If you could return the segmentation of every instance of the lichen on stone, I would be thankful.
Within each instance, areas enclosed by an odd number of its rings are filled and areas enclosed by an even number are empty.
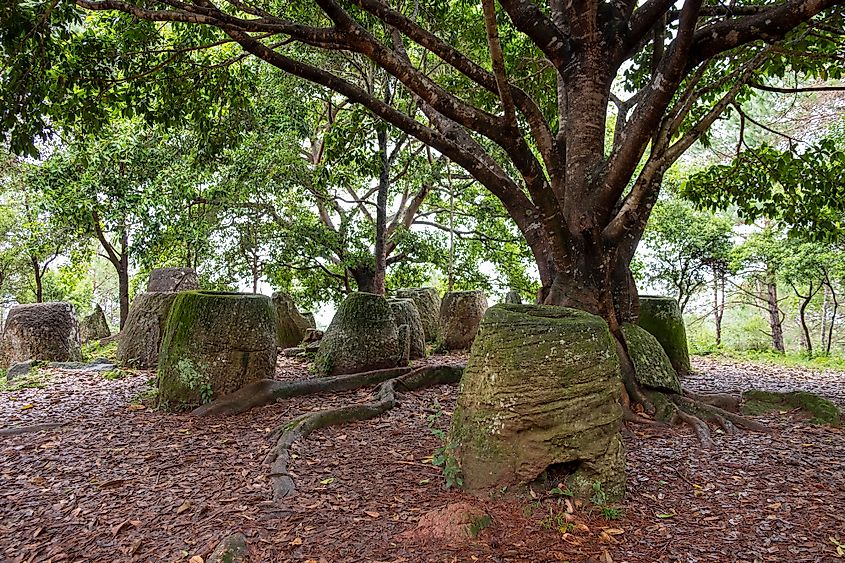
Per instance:
[[[619,362],[607,324],[600,318],[578,310],[550,306],[501,304],[488,309],[482,321],[461,384],[449,437],[460,444],[457,453],[467,488],[474,490],[530,482],[552,465],[572,463],[573,475],[586,482],[602,481],[616,498],[624,492],[624,453],[619,435],[622,410],[619,401],[622,389]]]
[[[406,342],[402,342],[390,305],[383,296],[368,293],[356,292],[349,294],[339,307],[320,344],[313,365],[314,372],[320,376],[347,374],[399,366],[403,361]]]
[[[199,291],[177,293],[170,311],[161,345],[158,378],[160,400],[172,406],[196,406],[206,401],[209,395],[216,397],[230,393],[256,380],[271,378],[275,370],[276,350],[275,312],[269,298],[262,295]]]
[[[641,327],[625,322],[621,327],[626,343],[629,355],[633,363],[637,382],[644,386],[654,389],[680,393],[681,387],[678,377],[668,357],[660,344],[655,337]]]
[[[640,307],[638,325],[654,336],[662,346],[679,377],[687,376],[691,368],[686,333],[683,316],[676,300],[670,297],[646,296],[639,297]]]

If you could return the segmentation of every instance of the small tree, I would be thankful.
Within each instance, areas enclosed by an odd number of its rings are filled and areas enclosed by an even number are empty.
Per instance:
[[[737,249],[734,257],[737,269],[744,278],[744,282],[735,285],[743,302],[763,310],[770,328],[770,336],[773,348],[780,353],[785,353],[785,346],[783,330],[784,313],[781,308],[782,297],[778,296],[778,282],[782,273],[782,266],[787,254],[786,237],[774,229],[770,224],[760,231],[753,233]]]
[[[726,270],[732,246],[733,223],[727,218],[694,210],[692,205],[678,199],[668,199],[659,201],[652,213],[652,219],[643,238],[651,253],[642,258],[649,263],[645,274],[647,280],[662,286],[678,300],[681,310],[685,310],[692,296],[704,289],[709,272],[713,286],[717,287]],[[714,314],[720,314],[718,297],[714,303]]]
[[[174,150],[160,134],[135,122],[120,122],[102,135],[72,142],[59,148],[44,162],[31,168],[28,180],[43,196],[44,201],[56,223],[61,224],[64,232],[76,231],[79,236],[91,236],[98,242],[103,256],[113,265],[118,278],[121,329],[125,323],[129,309],[130,258],[137,260],[146,250],[145,240],[149,231],[159,232],[181,212],[184,205],[180,193],[180,187],[169,184],[167,172],[175,160]]]

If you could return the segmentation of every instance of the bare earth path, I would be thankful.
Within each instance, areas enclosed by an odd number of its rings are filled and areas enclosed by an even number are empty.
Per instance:
[[[330,397],[299,398],[228,419],[194,419],[133,406],[133,398],[146,388],[147,373],[111,382],[96,374],[54,372],[45,388],[0,393],[0,427],[10,427],[51,422],[67,422],[59,429],[0,438],[0,561],[200,561],[224,535],[241,530],[247,537],[253,561],[351,562],[356,561],[541,561],[719,562],[742,561],[802,562],[839,561],[832,538],[845,543],[845,439],[842,430],[808,426],[789,413],[761,419],[772,428],[772,434],[715,435],[719,450],[703,451],[688,431],[638,428],[627,438],[629,486],[621,520],[606,521],[589,505],[575,512],[584,526],[565,536],[548,525],[549,515],[562,511],[561,500],[511,496],[479,499],[443,488],[440,472],[426,460],[438,445],[425,418],[441,408],[446,414],[437,424],[446,427],[457,389],[445,386],[403,395],[399,406],[378,419],[317,432],[297,447],[293,467],[299,492],[280,506],[272,505],[263,458],[271,444],[266,435],[278,422],[309,410],[367,398],[367,390]],[[782,390],[792,386],[818,392],[845,406],[845,373],[793,370],[697,359],[699,373],[685,382],[691,389],[736,390],[752,387]],[[463,500],[487,510],[493,521],[475,541],[422,543],[400,538],[426,511]],[[302,365],[280,360],[279,378],[308,377]]]

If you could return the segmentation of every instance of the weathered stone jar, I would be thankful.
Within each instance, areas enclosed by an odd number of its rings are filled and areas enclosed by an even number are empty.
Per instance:
[[[282,291],[278,291],[272,294],[272,299],[276,314],[277,344],[280,348],[287,348],[299,345],[303,340],[305,333],[308,328],[312,328],[311,321],[300,313],[294,301],[290,295]]]
[[[128,316],[120,335],[116,356],[118,361],[121,365],[144,369],[155,368],[159,360],[159,349],[169,312],[177,293],[169,292],[145,292],[136,296],[131,305]]]
[[[341,304],[321,341],[314,363],[315,372],[319,375],[333,375],[348,374],[386,368],[396,367],[406,360],[404,352],[409,346],[402,339],[389,303],[383,296],[361,292],[356,292],[348,295]]]
[[[150,274],[147,289],[148,292],[174,292],[195,290],[199,288],[198,276],[195,270],[190,268],[169,267],[171,268],[162,268],[153,270]]]
[[[405,288],[397,290],[396,295],[397,298],[413,300],[416,306],[422,322],[424,333],[425,342],[434,342],[440,337],[440,319],[441,299],[439,294],[435,288],[429,287],[424,288]]]
[[[660,343],[670,360],[679,377],[687,376],[691,368],[688,346],[683,316],[676,300],[671,297],[649,296],[639,296],[640,307],[638,325],[654,336]]]
[[[425,338],[423,325],[414,301],[410,299],[390,299],[389,303],[392,310],[397,327],[404,325],[408,325],[409,355],[409,359],[417,359],[425,357]]]
[[[440,326],[443,345],[447,350],[458,350],[470,348],[478,331],[481,320],[488,306],[484,292],[479,290],[448,292],[443,298],[440,311]]]
[[[565,479],[572,491],[586,495],[597,480],[612,498],[620,498],[624,490],[624,451],[620,437],[622,380],[613,337],[603,319],[578,310],[553,306],[500,304],[489,309],[483,320],[464,373],[449,435],[450,443],[457,444],[456,456],[462,470],[465,488],[476,490],[530,482],[550,471],[555,479]]]
[[[65,302],[50,302],[44,303],[17,305],[12,307],[7,317],[0,340],[0,364],[5,368],[12,364],[29,360],[62,361],[77,361],[81,360],[79,326],[74,314],[73,306]]]
[[[158,373],[159,395],[161,403],[173,409],[194,406],[235,391],[247,384],[260,379],[271,378],[274,374],[276,358],[275,312],[270,298],[264,295],[203,291],[192,291],[177,294],[171,308],[161,346]]]

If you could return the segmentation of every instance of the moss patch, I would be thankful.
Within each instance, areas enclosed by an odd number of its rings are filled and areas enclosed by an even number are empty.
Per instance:
[[[638,325],[654,336],[660,343],[678,375],[682,377],[690,372],[690,362],[686,332],[682,314],[676,300],[670,297],[646,296],[640,296],[640,309]]]
[[[109,359],[112,363],[117,363],[117,353],[118,343],[116,340],[102,346],[98,340],[92,340],[82,345],[82,360],[86,362],[101,358]]]
[[[743,400],[742,413],[751,416],[756,416],[778,411],[799,409],[810,417],[809,423],[822,425],[838,426],[842,425],[842,414],[835,404],[813,393],[799,391],[782,393],[768,391],[750,390],[743,393]]]
[[[642,385],[651,388],[671,391],[677,393],[681,393],[681,386],[676,373],[669,358],[656,338],[644,329],[636,325],[625,323],[621,327],[631,359],[634,365],[637,381]]]
[[[10,392],[19,391],[25,389],[42,389],[47,387],[51,380],[51,373],[40,369],[36,366],[28,374],[20,376],[8,381],[6,377],[6,371],[4,370],[0,379],[0,392]]]
[[[209,401],[213,398],[230,393],[255,380],[272,377],[276,356],[276,334],[275,311],[269,298],[261,295],[198,291],[178,293],[171,307],[161,345],[158,375],[160,401],[171,408],[192,407]]]

